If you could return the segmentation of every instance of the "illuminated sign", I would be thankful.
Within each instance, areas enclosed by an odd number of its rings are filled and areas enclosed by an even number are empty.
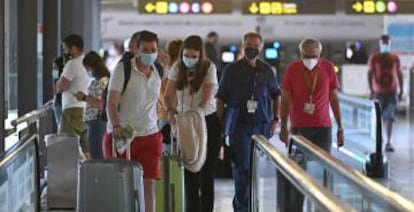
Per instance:
[[[138,12],[142,14],[157,14],[161,15],[172,14],[219,14],[232,13],[233,6],[232,1],[228,0],[225,1],[209,0],[186,1],[182,0],[169,1],[167,0],[140,0],[138,3]]]
[[[284,15],[307,14],[334,14],[336,11],[336,2],[333,0],[305,0],[301,1],[295,0],[266,0],[256,1],[252,0],[250,1],[244,1],[242,4],[242,10],[243,14],[258,15]]]
[[[346,5],[346,14],[358,14],[367,15],[376,14],[374,15],[383,14],[410,14],[414,13],[414,1],[400,0],[354,0],[352,1],[348,1]]]

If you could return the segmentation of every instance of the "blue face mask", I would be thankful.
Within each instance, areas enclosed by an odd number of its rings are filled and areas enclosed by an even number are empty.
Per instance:
[[[380,52],[383,53],[387,53],[391,52],[391,46],[388,44],[380,44]]]
[[[198,58],[195,59],[184,56],[183,57],[183,62],[187,68],[191,69],[195,67],[197,64],[199,60]]]
[[[150,66],[156,61],[157,57],[157,53],[152,53],[148,54],[144,53],[139,53],[139,58],[141,62],[144,66]]]

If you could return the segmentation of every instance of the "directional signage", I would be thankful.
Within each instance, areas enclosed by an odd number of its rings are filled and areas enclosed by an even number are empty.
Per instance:
[[[198,0],[194,1],[176,0],[173,1],[169,0],[139,0],[138,3],[138,12],[142,14],[157,14],[161,15],[170,14],[219,14],[232,13],[233,5],[232,0],[225,0],[221,1],[213,0]]]
[[[289,15],[312,14],[334,14],[336,11],[336,0],[255,0],[246,1],[246,0],[242,2],[242,10],[243,14],[256,15]]]
[[[354,0],[352,1],[348,1],[346,5],[346,13],[349,14],[374,15],[383,14],[414,14],[414,1],[404,0]]]

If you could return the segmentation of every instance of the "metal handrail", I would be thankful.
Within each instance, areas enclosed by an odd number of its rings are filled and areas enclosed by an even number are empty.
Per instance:
[[[254,145],[266,154],[273,162],[276,166],[278,171],[279,171],[299,190],[305,195],[318,205],[319,207],[325,211],[345,212],[356,211],[341,201],[334,195],[313,179],[297,164],[286,156],[281,153],[270,143],[268,139],[261,135],[253,135]]]
[[[54,101],[52,100],[50,100],[39,108],[39,109],[34,110],[16,119],[11,121],[11,125],[15,128],[20,124],[25,122],[29,125],[35,122],[40,118],[46,115],[47,112],[53,108]]]
[[[302,136],[293,136],[291,142],[294,142],[295,146],[305,153],[312,154],[316,160],[322,164],[320,165],[331,172],[334,172],[341,176],[345,179],[350,183],[354,185],[360,192],[366,195],[384,208],[388,208],[390,212],[391,211],[414,211],[414,203],[413,203],[396,193],[391,191],[357,171],[348,167],[325,151],[304,137]]]

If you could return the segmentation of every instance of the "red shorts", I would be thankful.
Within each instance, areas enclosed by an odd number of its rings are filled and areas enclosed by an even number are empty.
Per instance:
[[[161,173],[159,165],[163,147],[162,146],[162,134],[159,132],[154,134],[146,136],[141,137],[137,137],[132,141],[130,149],[131,155],[131,160],[137,161],[142,165],[144,173],[144,178],[149,179],[160,179]],[[105,132],[103,140],[103,153],[105,159],[113,158],[112,153],[112,135]],[[126,158],[126,153],[119,155],[119,158]]]

